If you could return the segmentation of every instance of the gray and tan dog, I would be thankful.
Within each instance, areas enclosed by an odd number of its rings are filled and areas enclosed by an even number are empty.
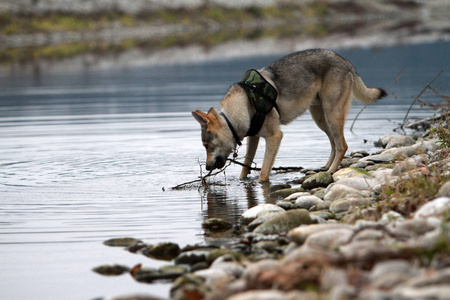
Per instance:
[[[353,66],[350,62],[332,51],[320,49],[312,49],[293,53],[282,58],[255,72],[265,82],[267,87],[274,89],[276,100],[266,111],[256,134],[248,137],[247,149],[244,164],[250,166],[253,161],[260,137],[266,138],[266,146],[264,159],[259,178],[260,181],[268,181],[283,135],[279,124],[288,124],[301,115],[308,109],[319,128],[327,134],[331,145],[331,153],[325,167],[330,172],[335,172],[338,168],[348,147],[344,137],[344,124],[351,102],[351,96],[364,103],[369,104],[385,96],[387,92],[378,88],[367,88]],[[255,115],[258,114],[258,105],[250,98],[251,91],[262,96],[262,99],[267,99],[267,95],[251,82],[241,82],[232,85],[220,104],[221,114],[213,107],[206,113],[199,110],[191,112],[196,120],[201,124],[203,144],[207,151],[206,169],[211,170],[224,167],[227,158],[248,134]],[[240,177],[245,178],[250,172],[249,167],[243,167]]]

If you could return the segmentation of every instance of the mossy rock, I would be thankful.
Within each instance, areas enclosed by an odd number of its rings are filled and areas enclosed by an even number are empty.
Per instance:
[[[313,222],[308,211],[304,209],[293,209],[295,210],[290,210],[283,213],[265,222],[259,226],[254,230],[254,233],[265,234],[265,235],[272,234],[276,234],[289,231],[294,228],[304,224],[309,224],[313,223]]]
[[[326,187],[333,182],[333,178],[331,173],[327,172],[319,172],[306,178],[302,185],[303,188],[308,190],[320,187]]]

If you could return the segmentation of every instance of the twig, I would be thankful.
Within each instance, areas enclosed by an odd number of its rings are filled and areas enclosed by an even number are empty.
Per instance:
[[[421,91],[414,99],[409,108],[406,114],[400,127],[402,129],[404,128],[406,121],[411,110],[416,101],[417,101],[428,88],[431,88],[431,84],[443,73],[443,70],[441,70],[423,89]]]
[[[355,117],[350,128],[350,132],[354,133],[353,132],[353,128],[356,121],[360,115],[365,109],[368,105],[369,104],[367,104],[363,106],[363,107],[358,113]],[[407,68],[405,67],[403,67],[396,77],[391,85],[387,87],[387,91],[394,85],[397,83],[405,69]]]
[[[234,163],[241,166],[246,167],[253,171],[260,171],[261,169],[262,168],[254,167],[250,167],[241,162],[238,161],[233,159],[228,159],[226,160],[230,162],[227,165],[220,170],[214,173],[210,172],[204,176],[201,175],[198,179],[183,183],[182,183],[171,188],[172,189],[176,190],[195,183],[201,182],[204,187],[207,187],[206,178],[208,177],[217,175],[225,171],[226,168],[232,164],[230,163]],[[275,167],[271,169],[274,171],[280,171],[291,172],[300,171],[304,169],[303,167]]]
[[[198,182],[202,183],[203,188],[204,187],[207,187],[206,178],[217,175],[225,171],[225,170],[230,164],[231,163],[228,164],[218,171],[214,173],[211,172],[213,171],[209,171],[205,176],[202,176],[202,172],[200,170],[201,175],[198,179],[183,183],[177,185],[171,188],[173,190],[175,190],[180,189],[188,185],[190,185]]]

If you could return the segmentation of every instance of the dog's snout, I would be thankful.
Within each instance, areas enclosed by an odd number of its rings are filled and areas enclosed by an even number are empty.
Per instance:
[[[218,157],[216,160],[215,167],[218,169],[220,169],[224,167],[225,165],[225,159],[221,157]]]
[[[206,170],[209,171],[214,170],[215,166],[212,164],[207,163],[206,166]]]
[[[216,169],[220,169],[224,167],[227,160],[221,157],[217,157],[215,160],[207,162],[206,165],[206,170],[209,171]]]

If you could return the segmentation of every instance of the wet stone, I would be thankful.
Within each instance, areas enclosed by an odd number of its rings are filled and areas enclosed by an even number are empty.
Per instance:
[[[326,187],[331,183],[333,182],[333,178],[330,172],[319,172],[309,177],[303,182],[302,187],[305,189],[312,189],[320,187]]]
[[[147,247],[151,246],[142,242],[138,242],[136,243],[131,245],[127,247],[126,246],[126,250],[132,253],[136,253],[142,249],[146,247]]]
[[[204,249],[200,250],[195,250],[184,252],[183,252],[176,258],[175,259],[175,263],[178,264],[184,264],[193,265],[201,262],[205,262],[206,263],[208,255],[208,254],[212,249]]]
[[[206,220],[205,220],[202,225],[202,227],[206,230],[213,232],[221,232],[226,231],[232,228],[233,226],[232,224],[222,219],[218,218],[211,218]]]
[[[134,244],[138,243],[142,243],[142,241],[138,239],[127,237],[123,237],[125,238],[115,238],[104,241],[103,244],[108,246],[117,247],[128,247]]]
[[[93,271],[99,274],[107,276],[116,276],[121,275],[130,271],[130,269],[126,266],[120,265],[114,264],[116,265],[104,265],[94,268]]]
[[[168,242],[164,242],[153,246],[144,248],[142,251],[143,255],[160,260],[171,260],[175,258],[179,255],[180,251],[179,245],[174,243]]]
[[[304,188],[286,188],[288,189],[284,189],[278,190],[274,192],[270,193],[270,195],[268,196],[276,198],[277,197],[282,197],[284,198],[294,193],[299,192],[305,192]]]
[[[272,192],[274,192],[278,190],[289,188],[291,188],[291,185],[287,184],[275,184],[277,185],[272,185],[269,187],[269,191]]]

